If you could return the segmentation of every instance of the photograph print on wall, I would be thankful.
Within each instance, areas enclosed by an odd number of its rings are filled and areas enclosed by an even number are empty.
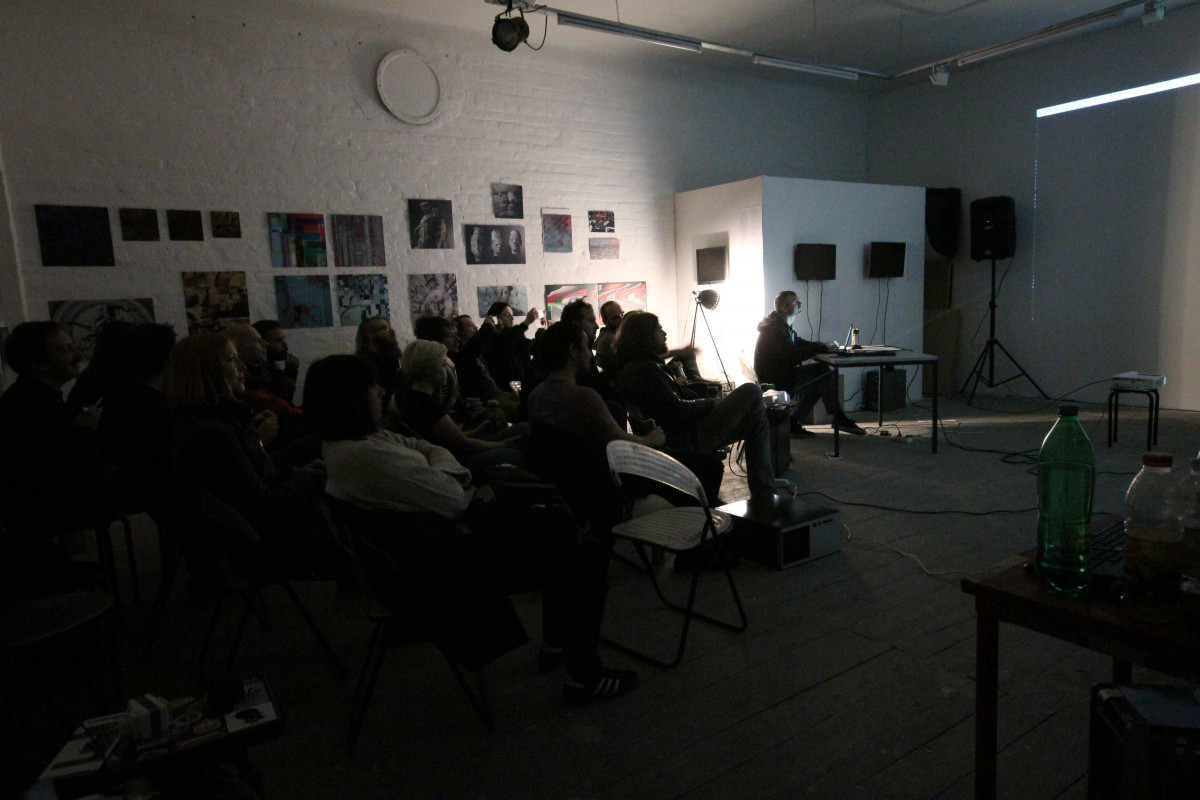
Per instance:
[[[210,223],[213,238],[241,238],[240,213],[236,211],[215,211],[210,211]]]
[[[525,286],[485,286],[477,287],[478,315],[480,319],[487,315],[487,310],[496,302],[504,302],[512,308],[515,317],[523,317],[529,310],[528,290]]]
[[[357,326],[366,320],[375,317],[390,318],[390,309],[387,276],[382,274],[370,274],[366,275],[337,275],[337,295],[339,326]]]
[[[597,284],[585,284],[581,285],[545,285],[545,312],[547,316],[547,324],[551,324],[561,319],[561,312],[563,306],[575,300],[582,299],[590,303],[594,310],[598,308],[597,299]]]
[[[454,248],[452,201],[428,199],[408,199],[408,215],[410,230],[410,244],[413,249],[450,249]]]
[[[599,307],[610,301],[617,301],[621,306],[623,311],[627,313],[634,310],[647,311],[647,298],[645,282],[626,282],[624,283],[603,283],[597,285],[597,312],[599,312]]]
[[[523,188],[519,185],[500,183],[491,183],[493,217],[504,219],[523,219]]]
[[[118,212],[123,241],[160,241],[160,236],[157,209],[129,208],[119,208]]]
[[[571,224],[571,215],[567,213],[548,213],[544,210],[542,216],[543,248],[546,253],[571,253],[573,248]]]
[[[302,267],[324,267],[328,265],[327,256],[324,214],[268,213],[272,266],[279,268]]]
[[[615,215],[613,211],[599,210],[588,211],[589,233],[609,233],[615,231]]]
[[[386,267],[384,244],[383,216],[371,215],[343,215],[333,214],[331,218],[335,264],[339,267]]]
[[[215,271],[211,272],[182,272],[182,280],[189,335],[197,333],[219,332],[230,324],[249,324],[249,307],[246,283],[246,273],[242,271]]]
[[[109,323],[117,321],[138,324],[154,322],[153,300],[149,298],[119,298],[115,299],[55,301],[49,301],[49,318],[63,327],[68,333],[86,361],[90,359],[94,350],[96,336]]]
[[[274,280],[277,312],[277,318],[284,329],[306,328],[321,328],[333,326],[329,275],[307,275],[305,276],[276,276]]]
[[[38,204],[34,206],[42,264],[47,267],[115,266],[112,235],[108,207],[47,205]]]
[[[620,254],[619,241],[618,237],[593,237],[588,240],[589,260],[601,260],[618,259]]]
[[[432,273],[428,274],[412,274],[408,275],[409,302],[412,320],[425,316],[452,317],[458,314],[457,280],[455,273]]]
[[[464,236],[467,243],[466,264],[525,264],[526,260],[524,226],[514,225],[464,225]]]

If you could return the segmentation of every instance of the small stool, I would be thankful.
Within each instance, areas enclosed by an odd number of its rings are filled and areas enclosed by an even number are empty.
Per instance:
[[[1118,439],[1118,420],[1119,398],[1121,394],[1141,394],[1148,397],[1149,407],[1149,412],[1147,424],[1147,443],[1146,450],[1152,450],[1158,439],[1159,401],[1159,394],[1157,389],[1143,389],[1119,388],[1114,386],[1110,390],[1107,401],[1108,411],[1108,446]]]

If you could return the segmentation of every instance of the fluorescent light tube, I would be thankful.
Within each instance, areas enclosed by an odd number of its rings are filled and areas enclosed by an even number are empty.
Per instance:
[[[757,65],[768,66],[815,74],[852,80],[858,80],[859,74],[855,71],[843,68],[826,66],[809,62],[798,61],[759,54],[754,54],[751,61]]]
[[[651,43],[698,53],[702,50],[702,41],[654,30],[568,12],[556,11],[558,24],[623,36]]]
[[[1043,108],[1037,110],[1036,115],[1039,118],[1128,99],[1200,84],[1200,73],[1143,86],[1119,91]]]

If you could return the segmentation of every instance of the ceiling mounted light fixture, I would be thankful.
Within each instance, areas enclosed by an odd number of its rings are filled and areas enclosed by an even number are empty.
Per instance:
[[[751,60],[755,65],[768,66],[813,74],[852,80],[858,80],[859,76],[858,72],[850,69],[823,65],[810,62],[799,61],[783,58],[758,54],[754,54]]]
[[[519,10],[520,17],[512,17],[513,7],[511,0],[508,1],[506,11],[496,16],[492,31],[492,41],[500,49],[506,52],[510,52],[527,40],[530,30],[528,24],[525,20],[523,10]]]
[[[933,68],[929,77],[932,84],[939,87],[944,87],[948,85],[950,78],[950,74],[945,64],[940,64]]]
[[[650,29],[583,15],[554,10],[559,24],[563,25],[623,36],[650,43],[700,53],[703,43],[699,40]]]

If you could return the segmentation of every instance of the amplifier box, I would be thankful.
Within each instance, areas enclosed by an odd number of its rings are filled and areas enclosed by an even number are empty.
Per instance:
[[[887,411],[900,410],[906,407],[906,392],[907,370],[884,366],[881,370],[869,370],[863,377],[863,409],[868,410],[880,410]]]
[[[1195,686],[1167,686],[1120,684],[1101,684],[1094,687],[1091,694],[1087,796],[1090,800],[1121,800],[1195,797],[1200,783],[1200,703]]]
[[[732,532],[738,553],[748,558],[782,570],[840,551],[842,547],[840,511],[811,504],[789,495],[776,495],[771,506],[751,506],[747,500],[721,506],[718,510],[729,514],[735,518]]]

